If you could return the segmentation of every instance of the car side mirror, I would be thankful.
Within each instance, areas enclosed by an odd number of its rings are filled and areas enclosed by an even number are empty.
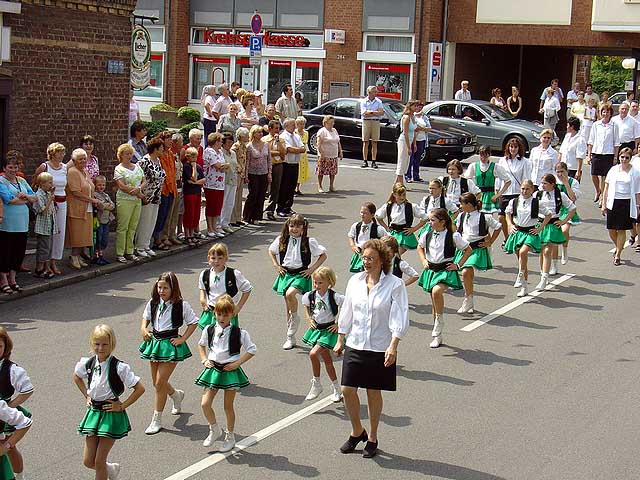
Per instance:
[[[485,118],[484,117],[481,121],[482,123],[486,125],[490,125],[491,121],[489,119]]]

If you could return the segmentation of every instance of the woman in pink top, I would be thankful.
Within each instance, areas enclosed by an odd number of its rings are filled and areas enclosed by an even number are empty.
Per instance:
[[[330,179],[330,186],[329,191],[335,192],[334,181],[338,171],[338,159],[343,159],[343,154],[338,133],[334,127],[334,116],[328,115],[323,118],[323,128],[319,130],[316,137],[317,141],[318,160],[315,173],[318,179],[318,193],[325,193],[322,187],[323,176],[328,175]]]

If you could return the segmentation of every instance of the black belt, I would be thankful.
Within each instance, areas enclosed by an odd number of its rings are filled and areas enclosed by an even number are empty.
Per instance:
[[[117,396],[116,398],[110,400],[102,401],[91,400],[91,406],[92,410],[97,411],[102,411],[106,410],[107,405],[108,407],[113,402],[115,402],[119,400]]]
[[[549,220],[548,224],[553,224],[555,222],[560,220],[560,218],[558,217],[554,217]]]
[[[158,331],[154,329],[153,334],[154,338],[158,339],[158,340],[175,338],[179,337],[178,329],[174,329],[163,331]]]
[[[428,269],[433,271],[436,272],[445,271],[447,266],[453,263],[452,261],[446,261],[442,263],[434,263],[428,262]]]
[[[482,239],[477,241],[471,242],[470,241],[469,246],[473,249],[484,248],[479,246],[484,240],[485,239]]]
[[[213,364],[215,369],[221,372],[224,371],[224,367],[230,363],[220,363],[213,361],[212,362]]]
[[[396,224],[390,224],[389,226],[392,231],[394,231],[402,233],[403,230],[411,227],[411,225],[405,224],[400,224],[402,225]]]
[[[521,226],[516,226],[516,229],[521,232],[527,233],[531,233],[533,229],[537,228],[536,227],[536,226],[525,227]]]
[[[482,186],[478,187],[482,193],[490,192],[494,192],[495,191],[495,187],[491,186]]]
[[[303,267],[295,268],[283,267],[286,271],[288,273],[292,275],[298,274],[308,269],[308,267],[302,266]]]
[[[334,325],[335,325],[336,322],[334,320],[333,322],[325,323],[318,324],[318,323],[315,324],[317,330],[325,330],[329,328]]]

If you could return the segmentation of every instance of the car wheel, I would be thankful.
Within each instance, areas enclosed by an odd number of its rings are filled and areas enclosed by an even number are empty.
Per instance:
[[[317,155],[317,130],[310,133],[308,141],[308,145],[309,153],[314,154],[312,155]]]
[[[422,156],[420,160],[420,166],[430,166],[432,165],[432,161],[431,157],[430,148],[425,148],[423,152]]]
[[[525,138],[519,135],[509,135],[505,140],[505,141],[502,147],[502,153],[506,147],[507,143],[512,139],[514,139],[518,140],[523,144],[525,152],[529,152],[529,147],[528,143]]]

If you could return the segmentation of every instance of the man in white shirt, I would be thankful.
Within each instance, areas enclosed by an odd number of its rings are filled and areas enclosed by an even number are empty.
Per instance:
[[[571,110],[572,104],[578,100],[578,94],[580,91],[580,84],[579,82],[575,82],[573,86],[573,89],[568,92],[567,95],[567,113],[566,118],[569,118],[571,115]]]
[[[630,103],[630,108],[629,115],[633,118],[638,122],[640,122],[640,117],[638,117],[639,105],[637,100],[632,100]]]
[[[367,87],[367,97],[361,100],[362,139],[363,145],[363,160],[362,168],[368,168],[368,159],[369,145],[371,142],[371,148],[372,168],[377,169],[376,158],[377,160],[377,146],[380,136],[380,121],[383,117],[384,113],[382,101],[376,95],[378,89],[374,86]]]
[[[540,99],[540,104],[539,109],[542,110],[544,105],[544,103],[547,97],[547,91],[552,89],[553,93],[553,97],[555,97],[560,105],[564,100],[564,95],[562,89],[558,85],[559,81],[556,77],[555,79],[551,80],[551,84],[543,90]]]
[[[298,108],[297,103],[293,95],[293,88],[291,84],[286,84],[282,89],[282,96],[276,101],[275,105],[276,111],[282,123],[286,118],[291,118],[295,119],[298,115]]]
[[[628,115],[630,107],[629,103],[625,101],[619,106],[619,115],[613,117],[612,121],[617,125],[620,144],[620,150],[623,148],[630,148],[633,152],[637,152],[638,143],[640,143],[640,124],[632,117]]]
[[[228,86],[225,82],[219,86],[220,93],[220,97],[217,99],[212,111],[213,115],[215,116],[217,121],[219,120],[221,115],[228,113],[228,107],[232,102],[230,95],[230,91]]]
[[[284,121],[284,130],[279,137],[285,142],[286,152],[277,205],[277,216],[285,218],[294,213],[292,207],[294,200],[295,188],[297,184],[300,156],[307,150],[301,139],[295,132],[295,119],[289,118]]]
[[[469,82],[468,80],[464,80],[462,81],[461,82],[461,89],[456,92],[454,96],[455,100],[466,101],[470,101],[472,98],[471,93],[469,90]]]

